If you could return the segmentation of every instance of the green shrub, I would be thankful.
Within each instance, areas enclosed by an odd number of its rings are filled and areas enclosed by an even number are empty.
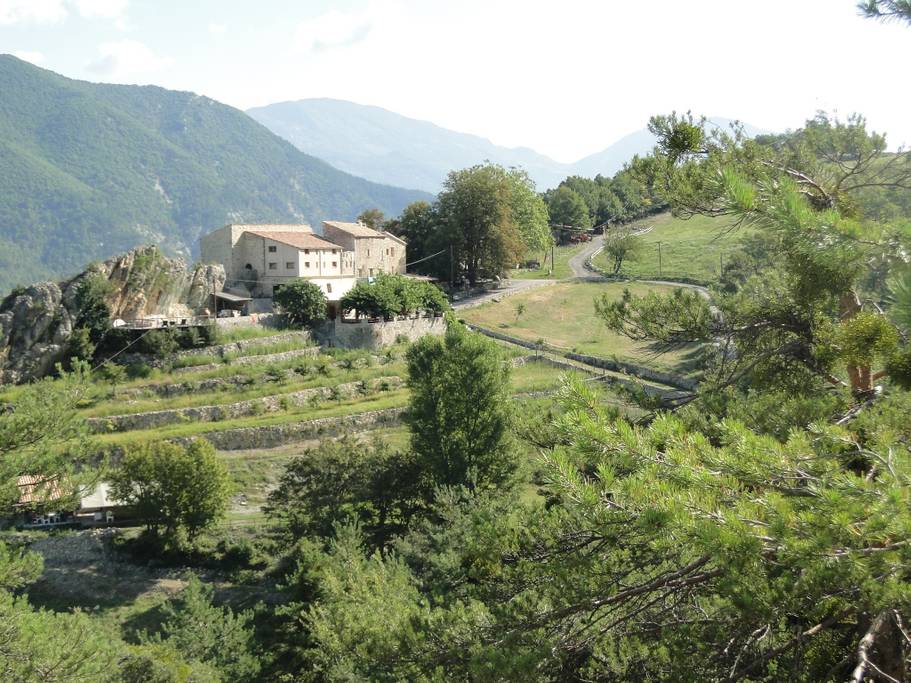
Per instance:
[[[321,289],[313,283],[304,279],[298,279],[282,287],[273,297],[273,302],[280,308],[289,324],[296,327],[302,327],[310,325],[314,322],[325,319],[327,311],[327,300]]]
[[[151,366],[143,362],[135,362],[126,366],[126,373],[128,378],[132,380],[137,379],[145,379],[151,376],[153,370]]]
[[[140,352],[149,354],[159,358],[163,358],[172,355],[181,347],[175,329],[161,329],[159,330],[152,330],[144,334],[137,345]]]
[[[91,338],[91,334],[89,329],[85,327],[79,327],[74,329],[69,341],[69,357],[89,361],[94,357],[96,347]]]

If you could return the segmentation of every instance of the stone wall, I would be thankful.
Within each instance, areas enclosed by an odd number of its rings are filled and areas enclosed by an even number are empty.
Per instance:
[[[354,322],[332,321],[322,326],[318,332],[322,342],[332,346],[349,349],[359,348],[375,350],[395,343],[398,338],[405,337],[410,341],[414,341],[426,335],[441,336],[446,332],[446,322],[444,317],[419,317],[388,321],[370,322],[364,319]]]
[[[234,358],[229,363],[234,366],[265,365],[273,363],[279,363],[301,357],[314,357],[319,354],[320,348],[315,346],[301,349],[271,354]],[[224,367],[223,363],[210,364],[186,367],[171,370],[171,374],[176,375],[207,371],[218,369]],[[206,354],[205,348],[201,348],[194,355]]]
[[[242,450],[262,448],[272,448],[288,444],[315,439],[330,438],[399,425],[406,410],[404,407],[387,409],[337,417],[331,417],[279,425],[232,429],[208,433],[201,436],[213,444],[218,450]],[[179,443],[188,444],[193,438],[181,438],[173,440]]]
[[[659,371],[645,366],[623,361],[569,352],[559,351],[566,358],[595,367],[607,370],[631,375],[646,380],[689,391],[695,390],[698,385],[696,381],[673,374]],[[537,349],[536,343],[530,341],[470,324],[470,328],[486,336],[530,349]],[[545,345],[545,349],[554,350]]]
[[[271,299],[254,299],[247,305],[254,310],[250,315],[226,318],[216,318],[215,321],[218,328],[222,330],[229,330],[238,328],[255,327],[266,329],[281,329],[284,325],[284,315],[271,313]],[[267,306],[258,302],[269,302]]]
[[[308,330],[287,332],[267,337],[254,338],[205,347],[177,351],[174,355],[175,358],[188,357],[202,354],[219,356],[223,357],[230,354],[243,353],[249,349],[288,342],[315,343],[313,338]]]
[[[361,382],[351,382],[328,387],[316,387],[286,394],[274,395],[227,404],[200,406],[111,416],[100,418],[87,419],[88,428],[94,433],[119,432],[157,428],[187,422],[212,422],[277,412],[293,407],[302,407],[329,400],[341,399],[398,388],[405,382],[398,376],[387,376]]]
[[[581,367],[543,355],[537,356],[530,355],[513,359],[513,366],[519,366],[531,363],[540,363],[563,370],[587,373],[592,376],[590,381],[600,381],[612,386],[616,386],[635,394],[642,393],[650,397],[657,397],[668,404],[688,396],[689,392],[668,389],[613,375],[597,375],[594,370]],[[546,390],[545,392],[531,392],[527,395],[548,395],[555,392]]]

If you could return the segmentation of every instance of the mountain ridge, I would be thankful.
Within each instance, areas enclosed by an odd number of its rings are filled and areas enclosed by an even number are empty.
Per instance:
[[[393,215],[414,200],[431,198],[423,192],[381,185],[347,174],[293,147],[239,110],[194,93],[149,86],[102,84],[73,80],[7,55],[0,57],[0,182],[0,289],[80,271],[84,264],[152,241],[171,254],[193,256],[199,235],[233,221],[305,221],[317,225],[326,217],[349,221],[364,209],[376,206]]]
[[[541,190],[552,188],[569,175],[613,175],[635,155],[649,152],[656,139],[645,129],[631,132],[606,148],[572,163],[559,162],[526,146],[508,147],[497,145],[482,136],[446,129],[430,121],[407,117],[382,107],[329,98],[312,98],[300,100],[290,100],[247,109],[249,115],[303,151],[346,171],[375,181],[438,192],[448,171],[489,160],[508,166],[523,167]],[[733,120],[718,117],[711,120],[726,126]],[[746,125],[748,134],[755,135],[760,129]]]

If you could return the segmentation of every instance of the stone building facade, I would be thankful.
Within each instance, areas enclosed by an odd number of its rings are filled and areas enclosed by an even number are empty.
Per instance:
[[[351,261],[352,273],[358,277],[369,277],[384,273],[406,273],[406,244],[404,240],[387,232],[376,231],[361,223],[351,223],[335,221],[323,221],[323,233],[326,239],[341,245],[354,256]]]
[[[320,286],[330,302],[337,301],[355,285],[357,278],[365,278],[384,273],[405,273],[406,243],[401,239],[388,233],[376,231],[360,223],[325,221],[323,225],[323,236],[316,235],[308,224],[230,224],[211,232],[199,239],[202,262],[224,264],[227,281],[225,290],[246,292],[255,297],[271,297],[277,288],[295,279],[305,278]]]

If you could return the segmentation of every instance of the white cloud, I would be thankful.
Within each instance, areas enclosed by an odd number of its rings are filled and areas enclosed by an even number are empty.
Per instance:
[[[87,70],[104,77],[116,79],[129,79],[157,72],[171,65],[173,60],[158,55],[146,45],[138,41],[128,39],[105,43],[99,46],[100,57],[86,65]]]
[[[294,51],[304,53],[320,53],[340,48],[353,46],[366,40],[374,26],[375,14],[371,6],[364,10],[347,12],[333,10],[299,24],[294,34]]]
[[[45,56],[42,52],[36,51],[13,51],[14,56],[20,59],[39,66],[45,62]]]
[[[213,23],[208,25],[208,29],[209,33],[216,34],[222,34],[226,32],[227,28],[225,24]]]
[[[9,25],[28,22],[39,23],[53,23],[63,19],[68,15],[63,0],[0,0],[0,25]]]
[[[119,18],[127,8],[128,0],[72,0],[75,6],[81,16],[89,18],[97,17],[111,19]]]

